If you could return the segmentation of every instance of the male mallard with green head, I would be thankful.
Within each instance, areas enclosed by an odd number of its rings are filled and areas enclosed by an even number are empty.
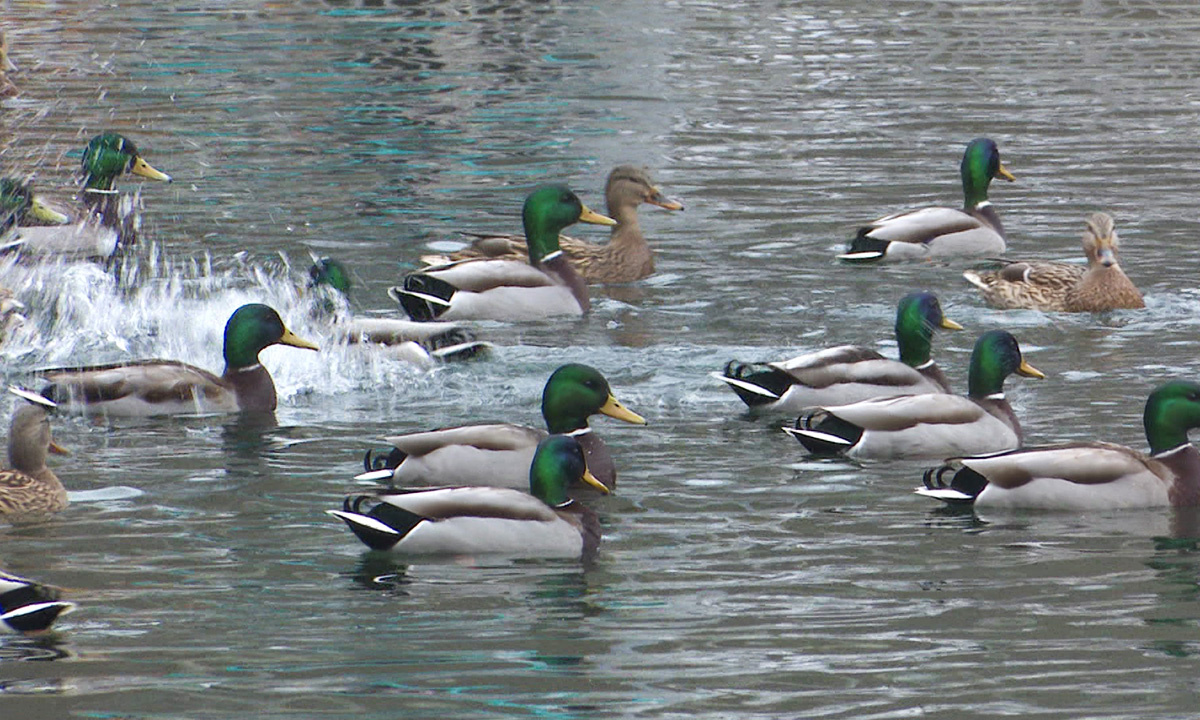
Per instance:
[[[651,204],[668,210],[679,211],[684,209],[683,204],[664,196],[659,188],[655,186],[646,171],[631,165],[622,165],[613,169],[607,179],[605,190],[607,214],[616,221],[607,244],[598,244],[563,236],[559,238],[560,247],[578,274],[589,283],[627,283],[642,279],[654,273],[654,252],[646,241],[639,223],[638,208],[641,204]],[[423,259],[437,264],[478,257],[528,260],[528,248],[524,237],[508,234],[484,234],[466,233],[477,238],[470,247],[446,256],[427,256]]]
[[[965,205],[962,210],[940,207],[925,208],[886,216],[860,228],[846,253],[837,256],[847,262],[864,263],[885,260],[924,260],[934,257],[999,255],[1006,250],[1004,230],[999,217],[987,197],[990,182],[996,176],[1012,182],[1015,178],[1003,165],[995,142],[987,138],[976,138],[968,144],[960,166]]]
[[[223,348],[226,369],[220,376],[186,363],[167,360],[147,360],[136,362],[47,370],[38,373],[50,382],[41,392],[44,396],[73,411],[92,415],[137,416],[242,412],[273,412],[277,404],[276,389],[271,377],[259,360],[259,352],[272,345],[279,344],[316,351],[317,346],[289,331],[275,310],[263,304],[248,304],[236,309],[225,326]]]
[[[952,504],[972,504],[979,508],[998,509],[1028,508],[1088,511],[1169,506],[1194,507],[1200,504],[1200,452],[1188,441],[1187,432],[1200,426],[1200,384],[1177,380],[1161,385],[1151,393],[1145,405],[1143,423],[1151,455],[1127,447],[1103,442],[1086,442],[1024,448],[990,456],[957,458],[925,473],[925,486],[916,492]]]
[[[968,395],[930,394],[881,398],[840,406],[823,407],[798,419],[794,428],[783,428],[813,454],[875,459],[890,458],[943,458],[949,456],[1003,451],[1018,447],[1023,440],[1020,425],[1003,392],[1003,381],[1014,372],[1028,377],[1045,378],[1042,373],[1024,361],[1015,337],[1005,331],[989,331],[978,338],[971,358]]]
[[[796,412],[817,406],[846,404],[877,397],[911,394],[951,392],[943,372],[931,357],[931,341],[935,328],[958,330],[963,328],[945,316],[936,295],[926,292],[908,294],[898,304],[895,327],[900,360],[890,360],[871,348],[848,345],[838,346],[777,362],[754,364],[729,361],[723,373],[711,373],[715,377],[729,385],[752,410]]]
[[[565,257],[558,244],[560,231],[578,221],[612,226],[616,221],[588,209],[566,185],[544,185],[529,194],[523,206],[523,223],[530,253],[529,262],[501,259],[466,260],[428,269],[406,276],[403,285],[388,291],[415,321],[476,319],[517,320],[537,319],[559,315],[585,315],[591,307],[587,286]]]

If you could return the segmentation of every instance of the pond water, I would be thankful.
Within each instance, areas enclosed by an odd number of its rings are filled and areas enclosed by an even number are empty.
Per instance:
[[[1167,511],[990,517],[948,512],[911,493],[927,463],[813,461],[778,428],[790,417],[749,417],[729,390],[706,375],[732,358],[766,361],[833,344],[864,343],[891,354],[894,303],[910,290],[932,289],[966,332],[938,335],[934,351],[956,387],[965,388],[967,357],[978,332],[1009,328],[1047,380],[1010,379],[1008,393],[1032,443],[1097,438],[1144,448],[1140,417],[1148,390],[1170,377],[1195,378],[1200,302],[1192,152],[1200,111],[1198,21],[1192,3],[1106,0],[983,2],[359,2],[2,2],[0,7],[23,95],[0,104],[0,166],[70,208],[81,147],[102,128],[124,132],[174,184],[145,184],[141,284],[122,291],[96,266],[5,267],[1,277],[30,307],[31,324],[0,350],[4,382],[30,383],[35,367],[142,357],[174,357],[219,370],[222,324],[242,302],[269,302],[320,354],[273,347],[262,354],[282,396],[273,426],[220,417],[111,421],[55,418],[55,435],[75,456],[51,461],[77,500],[52,522],[0,530],[0,566],[59,585],[81,607],[46,638],[0,638],[0,716],[7,718],[785,717],[828,718],[993,717],[1194,718],[1200,645],[1200,558],[1193,514]],[[534,423],[544,378],[564,361],[601,368],[621,401],[650,420],[645,428],[598,420],[623,477],[618,493],[595,503],[606,533],[595,563],[488,559],[411,563],[369,553],[330,516],[380,435],[496,418]],[[523,195],[542,180],[566,181],[595,209],[609,168],[626,161],[644,165],[685,213],[643,207],[641,223],[657,252],[657,275],[635,284],[594,288],[590,317],[479,328],[496,347],[488,360],[424,370],[337,346],[297,295],[312,253],[338,257],[355,271],[354,305],[362,315],[396,315],[385,290],[425,252],[461,244],[460,230],[517,230]],[[1110,211],[1124,240],[1123,266],[1146,295],[1146,311],[1074,316],[988,309],[960,277],[964,263],[855,268],[833,260],[858,223],[910,206],[961,203],[958,163],[966,141],[992,136],[1017,180],[991,189],[1015,257],[1076,258],[1085,216]],[[582,226],[572,234],[603,241],[604,230]]]

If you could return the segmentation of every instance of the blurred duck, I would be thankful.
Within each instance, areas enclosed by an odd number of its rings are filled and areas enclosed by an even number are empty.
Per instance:
[[[1112,216],[1098,211],[1086,220],[1082,242],[1087,261],[1087,266],[1057,262],[1029,262],[1007,261],[1002,269],[990,272],[967,271],[962,275],[980,290],[985,300],[994,307],[1005,309],[1019,308],[1066,312],[1097,312],[1119,309],[1139,309],[1145,307],[1142,295],[1121,269],[1117,255],[1119,241]]]
[[[795,428],[783,428],[815,455],[841,455],[858,458],[942,458],[950,456],[1004,451],[1018,447],[1023,440],[1020,425],[1003,392],[1004,379],[1014,372],[1028,377],[1045,378],[1044,374],[1024,361],[1015,337],[1004,331],[991,331],[979,336],[970,363],[968,396],[945,394],[928,394],[874,399],[846,405],[823,407],[798,419]]]
[[[0,238],[5,239],[0,245],[0,251],[19,247],[19,242],[8,243],[14,239],[17,227],[26,223],[38,222],[56,225],[64,225],[70,221],[69,217],[52,209],[33,193],[29,183],[10,177],[0,178]]]
[[[20,90],[10,78],[8,73],[15,73],[19,69],[10,61],[8,53],[9,46],[7,35],[4,30],[0,29],[0,98],[9,97],[14,97],[20,94]]]
[[[258,353],[272,345],[279,344],[316,351],[318,347],[288,330],[275,310],[263,304],[248,304],[236,309],[225,326],[223,349],[226,370],[220,376],[186,363],[167,360],[152,360],[40,371],[40,375],[50,382],[41,393],[65,408],[90,415],[141,416],[243,412],[273,412],[277,404],[276,390],[270,374],[261,364]]]
[[[407,314],[415,321],[478,319],[505,320],[529,320],[561,315],[582,316],[590,310],[590,300],[586,285],[565,257],[558,243],[560,231],[578,221],[614,226],[615,220],[589,210],[565,185],[546,185],[535,189],[526,199],[523,209],[523,223],[530,254],[529,262],[506,259],[471,259],[430,268],[405,277],[403,285],[390,289],[389,294],[401,304]]]
[[[616,221],[607,244],[597,244],[563,236],[558,240],[564,254],[579,275],[590,284],[603,283],[629,283],[654,274],[654,253],[643,235],[638,218],[638,208],[643,202],[674,211],[685,209],[681,203],[665,197],[644,170],[631,165],[622,165],[613,169],[606,180],[605,195],[608,215]],[[528,262],[528,248],[524,237],[510,234],[467,234],[477,238],[470,247],[446,256],[428,256],[421,258],[431,265],[478,257],[514,259]]]
[[[365,461],[368,471],[357,479],[387,480],[400,485],[485,485],[516,488],[526,487],[530,462],[539,443],[549,433],[539,429],[507,423],[455,427],[384,438],[395,448],[388,455],[372,459],[369,452]],[[589,417],[598,413],[633,424],[646,424],[641,416],[627,409],[615,398],[606,379],[597,369],[581,364],[566,364],[555,370],[546,383],[542,397],[542,414],[550,433],[571,435],[582,446],[592,475],[610,491],[616,487],[616,470],[607,444],[589,427]]]
[[[1200,452],[1188,441],[1187,432],[1200,426],[1200,384],[1172,380],[1151,392],[1144,409],[1143,423],[1151,455],[1127,447],[1103,442],[1086,442],[1024,448],[990,456],[956,458],[925,473],[925,486],[916,492],[952,504],[969,504],[988,509],[1020,508],[1087,511],[1168,506],[1193,507],[1200,505]]]
[[[485,354],[493,347],[488,343],[476,340],[471,330],[461,325],[444,322],[418,322],[393,318],[374,318],[354,317],[351,312],[349,298],[351,284],[349,272],[341,262],[330,258],[314,258],[314,263],[310,270],[310,287],[314,300],[314,313],[329,320],[343,342],[375,348],[395,359],[427,367],[439,361],[451,361],[471,359]]]
[[[133,142],[116,133],[108,132],[93,137],[84,150],[81,165],[84,186],[80,195],[84,212],[82,219],[64,227],[25,226],[17,230],[22,252],[28,254],[111,260],[136,243],[140,218],[135,208],[135,199],[114,189],[115,181],[123,175],[130,174],[157,181],[172,182],[170,176],[157,170],[144,160]]]
[[[58,618],[74,610],[75,604],[60,600],[61,593],[58,589],[0,570],[0,629],[14,633],[34,635],[48,631]]]
[[[18,403],[14,411],[10,427],[8,448],[9,468],[0,471],[0,516],[10,522],[36,521],[50,514],[64,510],[68,504],[67,492],[61,482],[47,464],[48,453],[69,454],[52,439],[48,414],[56,405],[43,397],[20,388],[10,387],[11,392],[26,401]]]
[[[987,195],[991,180],[997,176],[1012,182],[1015,178],[1002,164],[996,143],[986,138],[976,138],[968,144],[961,163],[961,172],[964,197],[963,209],[931,207],[889,215],[860,228],[845,253],[837,256],[846,262],[864,263],[886,260],[923,260],[935,257],[1000,255],[1006,248],[1003,226]]]
[[[588,472],[582,448],[573,437],[553,434],[539,442],[528,470],[528,493],[510,488],[473,486],[385,492],[347,497],[342,510],[326,511],[342,520],[368,548],[412,555],[470,555],[483,554],[543,558],[591,558],[601,540],[601,527],[594,513],[567,495],[567,488],[574,483],[585,483],[604,493],[608,490]],[[477,471],[487,475],[488,469],[482,465]]]
[[[777,362],[752,364],[729,361],[723,372],[711,374],[730,386],[751,409],[797,413],[804,409],[824,405],[841,405],[877,397],[950,392],[948,381],[940,368],[931,358],[931,339],[936,328],[960,330],[961,326],[946,317],[936,296],[923,291],[905,296],[898,304],[895,327],[900,360],[890,360],[871,348],[847,345],[834,347]]]

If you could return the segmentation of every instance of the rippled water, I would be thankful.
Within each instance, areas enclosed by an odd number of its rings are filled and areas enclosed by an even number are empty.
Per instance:
[[[938,336],[935,350],[957,387],[976,333],[1011,328],[1047,381],[1011,380],[1010,395],[1033,443],[1096,437],[1143,447],[1140,413],[1148,389],[1170,377],[1194,377],[1198,310],[1193,140],[1200,113],[1196,10],[1185,2],[914,2],[300,3],[10,2],[0,3],[24,95],[0,105],[0,163],[69,207],[81,145],[102,127],[124,131],[175,184],[143,186],[147,270],[138,291],[121,292],[97,268],[1,269],[33,311],[34,323],[0,351],[6,383],[48,364],[163,355],[220,368],[219,333],[230,310],[251,299],[276,305],[296,331],[325,345],[321,355],[274,347],[263,354],[283,398],[274,427],[224,418],[56,422],[56,434],[76,455],[55,466],[71,490],[91,491],[51,523],[1,531],[0,565],[63,586],[81,608],[49,639],[0,639],[0,717],[13,718],[552,717],[1194,717],[1200,645],[1196,516],[1168,512],[980,517],[945,512],[910,494],[923,464],[812,462],[777,427],[788,418],[748,418],[734,396],[705,375],[732,357],[755,361],[848,341],[891,350],[894,302],[912,289],[931,288],[968,332]],[[651,419],[646,429],[599,421],[622,471],[621,492],[596,504],[607,530],[597,563],[474,561],[407,565],[368,553],[323,511],[335,506],[375,436],[459,422],[513,417],[533,423],[544,377],[567,360],[601,367],[624,402]],[[311,251],[337,256],[355,269],[360,313],[392,314],[384,289],[424,251],[454,242],[456,229],[513,229],[524,192],[541,179],[566,180],[594,207],[609,167],[642,162],[687,212],[642,211],[643,225],[658,251],[658,275],[637,284],[595,289],[591,317],[482,329],[498,347],[489,361],[424,371],[342,349],[304,312],[296,290]],[[844,267],[831,260],[857,223],[911,205],[961,202],[957,166],[966,140],[993,136],[1018,181],[992,188],[1015,256],[1076,257],[1083,217],[1102,208],[1117,218],[1127,271],[1146,293],[1146,312],[1077,317],[987,310],[958,277],[961,266]]]

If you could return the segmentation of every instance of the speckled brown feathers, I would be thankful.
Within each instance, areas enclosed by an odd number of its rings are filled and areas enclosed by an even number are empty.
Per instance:
[[[637,208],[642,203],[654,204],[669,210],[683,210],[682,204],[663,196],[644,170],[624,164],[611,171],[606,184],[606,199],[608,214],[618,222],[612,229],[608,244],[598,244],[560,236],[560,246],[578,274],[589,283],[615,283],[630,282],[647,277],[655,272],[653,253],[640,229]],[[527,260],[528,254],[524,238],[518,235],[480,235],[471,247],[451,254],[449,260],[485,257]],[[447,258],[440,256],[425,258],[427,262],[445,262]]]
[[[45,463],[49,451],[64,452],[52,440],[46,407],[21,402],[15,411],[10,430],[8,451],[10,468],[0,471],[0,515],[10,521],[40,516],[64,510],[68,503],[66,489]]]
[[[979,288],[985,300],[992,306],[1004,309],[1022,308],[1066,312],[1097,312],[1118,309],[1136,309],[1145,307],[1142,295],[1120,268],[1117,258],[1119,241],[1111,216],[1098,211],[1087,219],[1083,245],[1088,261],[1087,267],[1072,264],[1051,262],[1009,262],[1000,270],[980,273],[972,271],[965,272],[964,277]]]

